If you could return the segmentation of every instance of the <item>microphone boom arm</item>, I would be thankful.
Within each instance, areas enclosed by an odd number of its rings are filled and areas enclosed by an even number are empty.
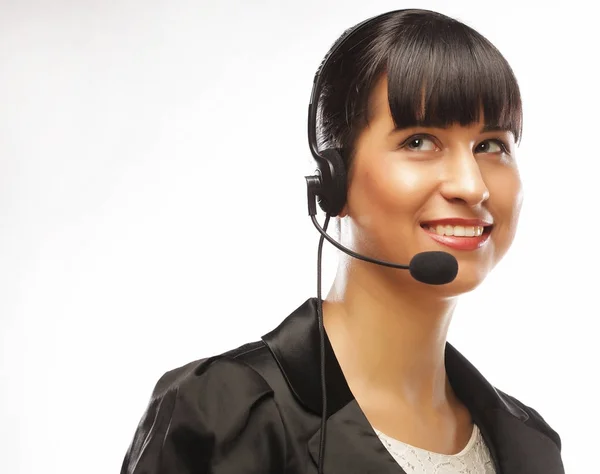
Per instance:
[[[328,235],[318,222],[316,218],[316,201],[320,184],[320,180],[319,176],[306,176],[308,199],[308,206],[309,214],[314,225],[321,235],[339,250],[355,258],[368,262],[393,268],[409,270],[411,266],[377,260],[357,253],[349,249],[338,242]]]

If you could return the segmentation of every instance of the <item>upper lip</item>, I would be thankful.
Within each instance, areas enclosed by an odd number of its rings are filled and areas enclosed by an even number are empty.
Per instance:
[[[421,223],[423,225],[442,225],[477,226],[486,227],[494,224],[490,221],[479,219],[450,218],[441,218],[443,219],[428,220]]]

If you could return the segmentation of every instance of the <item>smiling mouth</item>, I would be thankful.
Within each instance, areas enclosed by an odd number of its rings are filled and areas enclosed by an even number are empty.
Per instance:
[[[442,224],[426,223],[421,225],[426,234],[437,243],[446,247],[461,251],[474,251],[484,246],[487,243],[494,225],[456,225]]]
[[[454,237],[464,237],[468,238],[485,236],[491,232],[493,225],[477,226],[465,225],[421,224],[422,229],[439,236]]]

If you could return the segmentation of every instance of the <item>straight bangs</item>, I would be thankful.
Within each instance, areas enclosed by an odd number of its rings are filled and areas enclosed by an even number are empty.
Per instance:
[[[385,70],[387,74],[389,107],[396,126],[402,128],[419,126],[445,128],[454,124],[466,126],[480,121],[482,112],[486,128],[510,131],[518,144],[522,131],[522,105],[518,83],[510,66],[498,50],[487,40],[469,27],[457,21],[431,21],[417,25],[403,25],[394,36],[394,41],[389,45]]]

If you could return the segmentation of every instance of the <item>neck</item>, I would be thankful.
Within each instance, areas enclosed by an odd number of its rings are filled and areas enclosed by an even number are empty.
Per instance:
[[[436,295],[433,287],[414,281],[405,270],[387,269],[353,259],[342,259],[335,280],[323,305],[324,322],[327,333],[346,378],[354,393],[379,394],[372,399],[400,402],[412,410],[434,410],[448,405],[452,396],[445,372],[444,356],[447,333],[456,299]]]

